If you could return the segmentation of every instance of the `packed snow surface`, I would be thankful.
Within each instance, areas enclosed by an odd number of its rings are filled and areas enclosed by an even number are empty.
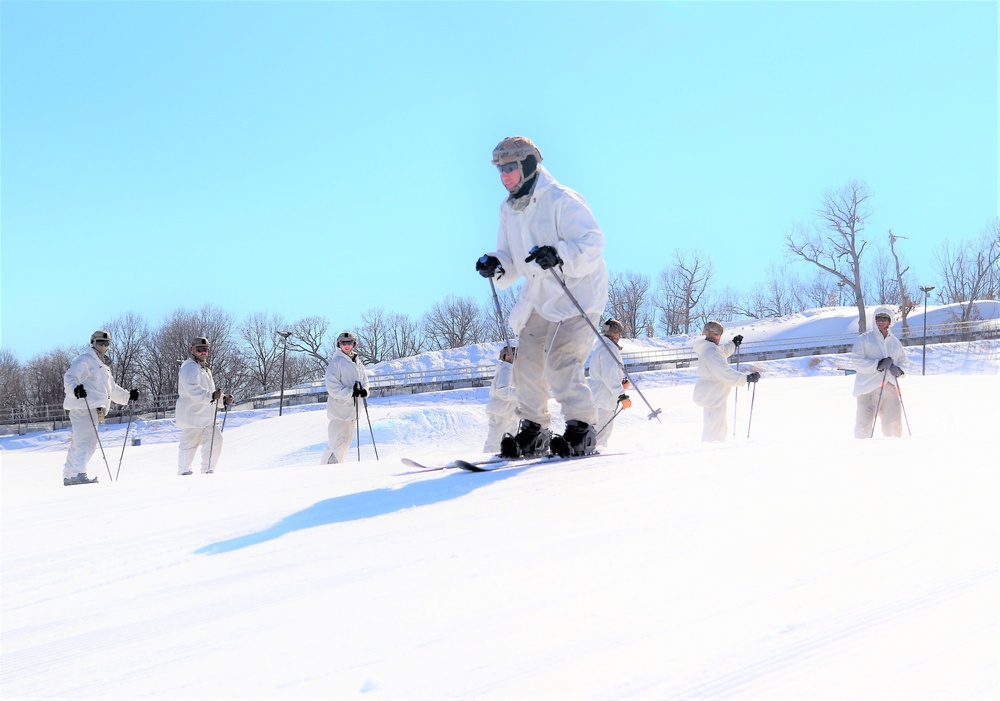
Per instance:
[[[432,463],[479,455],[486,428],[485,389],[369,399],[374,447],[366,419],[347,465],[318,465],[327,431],[323,404],[229,415],[218,471],[211,475],[176,476],[177,432],[170,419],[131,425],[142,441],[134,447],[121,425],[100,431],[109,468],[98,453],[89,465],[97,485],[61,486],[67,431],[2,438],[2,697],[6,699],[996,699],[998,694],[998,412],[1000,349],[996,341],[928,347],[928,376],[920,375],[921,348],[910,347],[911,368],[900,384],[912,437],[853,439],[854,401],[844,355],[759,363],[764,375],[754,391],[743,388],[729,401],[732,436],[725,444],[701,444],[701,410],[691,402],[692,372],[652,372],[636,378],[661,421],[651,420],[640,397],[619,419],[607,454],[590,459],[474,474],[451,470],[420,473],[400,464],[403,455]]]

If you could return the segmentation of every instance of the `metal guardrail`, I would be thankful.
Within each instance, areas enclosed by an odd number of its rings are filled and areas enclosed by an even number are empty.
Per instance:
[[[373,396],[420,393],[489,386],[495,373],[495,365],[444,368],[407,372],[370,374],[369,388]],[[742,343],[740,350],[740,362],[749,362],[815,355],[850,353],[858,333],[845,333],[837,335],[793,337]],[[0,409],[0,426],[17,425],[20,430],[54,430],[68,425],[67,412],[59,405],[43,405],[17,409]],[[697,356],[689,346],[621,354],[623,362],[630,372],[690,367],[697,364]],[[952,322],[927,327],[926,343],[932,344],[1000,338],[1000,319],[971,322]],[[285,406],[304,403],[324,402],[328,398],[322,380],[306,385],[284,390]],[[136,415],[145,418],[159,418],[173,413],[177,394],[153,398],[136,406]],[[237,406],[250,404],[255,408],[277,406],[280,396],[278,391],[238,401]],[[925,340],[922,327],[910,327],[908,335],[898,334],[905,346],[921,345]],[[123,422],[129,414],[119,406],[105,418],[108,423]]]

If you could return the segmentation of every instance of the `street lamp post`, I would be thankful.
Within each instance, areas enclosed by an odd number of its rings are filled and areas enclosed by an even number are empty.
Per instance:
[[[922,375],[925,375],[926,363],[926,342],[927,312],[927,304],[929,293],[935,288],[932,286],[927,285],[918,287],[925,295],[925,299],[923,319],[922,365]]]
[[[276,333],[283,338],[283,345],[281,367],[281,383],[279,395],[279,418],[282,414],[283,406],[283,398],[285,375],[285,360],[287,349],[287,338],[292,335],[292,332],[286,331],[277,331]]]
[[[839,306],[843,306],[842,295],[843,297],[843,290],[845,283],[842,279],[837,282],[839,289]]]

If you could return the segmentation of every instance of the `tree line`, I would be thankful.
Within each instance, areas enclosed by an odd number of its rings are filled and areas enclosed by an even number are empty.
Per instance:
[[[903,319],[925,299],[905,260],[906,237],[888,232],[876,237],[865,236],[865,226],[871,215],[871,194],[865,182],[853,181],[839,190],[825,193],[811,223],[793,225],[784,237],[787,262],[769,266],[764,281],[747,292],[714,285],[712,261],[703,250],[676,250],[655,278],[629,270],[609,273],[609,297],[605,313],[623,322],[626,337],[696,333],[710,318],[725,322],[785,316],[812,307],[856,305],[861,332],[866,329],[865,305],[882,304],[898,307]],[[212,341],[211,366],[218,385],[238,397],[254,396],[322,377],[340,327],[331,329],[330,319],[318,315],[290,321],[278,313],[257,312],[239,321],[232,314],[211,305],[195,311],[178,308],[156,327],[131,311],[103,324],[115,340],[109,353],[116,382],[125,388],[138,387],[147,397],[176,395],[178,366],[187,357],[190,338],[203,335]],[[498,292],[499,317],[495,302],[450,295],[417,318],[381,308],[369,308],[351,330],[358,336],[358,351],[368,365],[431,351],[504,340],[510,333],[504,324],[517,298],[518,286]],[[936,303],[966,303],[961,320],[970,320],[975,300],[997,299],[1000,292],[1000,217],[989,221],[977,238],[941,244],[934,252]],[[63,402],[63,376],[71,361],[87,347],[83,345],[53,349],[22,363],[11,351],[0,349],[0,408],[11,409]],[[810,274],[799,278],[788,263],[804,263]]]

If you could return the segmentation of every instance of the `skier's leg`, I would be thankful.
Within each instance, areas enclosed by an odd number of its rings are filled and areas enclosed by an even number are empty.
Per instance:
[[[611,420],[615,413],[617,407],[609,409],[597,408],[597,416],[596,427],[599,432],[597,436],[597,447],[601,448],[606,447],[614,427],[614,421]]]
[[[178,447],[178,467],[177,474],[181,475],[189,471],[197,450],[202,441],[203,429],[197,428],[183,428]]]
[[[597,423],[597,410],[589,387],[584,378],[584,364],[594,345],[593,334],[586,318],[580,315],[553,326],[548,341],[550,346],[546,363],[546,374],[554,396],[561,407],[564,418],[568,421],[575,420],[592,426]],[[517,361],[520,362],[520,350]]]
[[[350,420],[338,419],[331,419],[328,423],[328,435],[327,462],[331,464],[345,462],[354,435],[356,423],[352,416]]]
[[[70,410],[69,415],[71,426],[71,438],[63,473],[63,478],[74,479],[81,473],[86,473],[88,463],[97,448],[97,438],[92,421],[97,422],[96,410],[89,412],[85,409]]]
[[[546,343],[550,327],[556,326],[533,312],[519,335],[519,343],[517,351],[517,359],[513,367],[513,384],[516,388],[519,418],[530,420],[546,430],[552,421],[548,406],[550,390],[546,374]]]
[[[703,427],[702,442],[712,442],[725,441],[728,433],[727,414],[727,407],[725,403],[721,405],[703,408]]]
[[[202,447],[202,462],[201,473],[214,472],[216,466],[221,455],[223,442],[223,437],[219,424],[215,424],[205,428],[204,431],[207,437],[207,442],[203,438]],[[207,464],[211,455],[211,465]],[[211,437],[214,431],[214,439]]]
[[[886,390],[883,394],[882,401],[879,410],[879,414],[881,425],[883,435],[889,437],[901,437],[903,428],[899,396],[894,386]]]
[[[878,399],[878,390],[857,396],[856,421],[854,431],[855,438],[862,439],[866,439],[871,437],[872,427],[875,417],[876,406]]]

